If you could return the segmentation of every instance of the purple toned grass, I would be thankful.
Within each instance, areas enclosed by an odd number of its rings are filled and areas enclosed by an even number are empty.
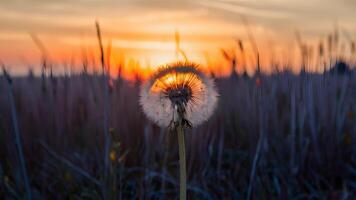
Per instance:
[[[217,85],[220,95],[219,106],[213,117],[206,123],[187,133],[187,147],[188,199],[246,199],[249,194],[251,199],[268,199],[355,198],[356,182],[356,91],[356,78],[354,73],[341,76],[327,74],[323,75],[306,74],[302,76],[297,76],[286,73],[268,76],[261,76],[258,83],[252,78],[217,78]],[[42,78],[31,77],[13,78],[13,92],[19,130],[22,135],[22,142],[32,194],[34,199],[102,198],[102,184],[105,180],[107,199],[175,199],[179,188],[177,167],[178,159],[176,136],[156,126],[144,117],[138,102],[138,84],[121,79],[114,81],[109,93],[109,100],[105,99],[102,76],[84,74],[80,75]],[[17,156],[11,117],[11,109],[5,86],[5,77],[0,77],[0,196],[20,198],[25,194],[19,160]],[[109,178],[105,177],[103,159],[106,146],[106,136],[103,130],[104,123],[108,123],[111,143],[110,145]],[[105,117],[104,106],[109,102],[110,116]]]

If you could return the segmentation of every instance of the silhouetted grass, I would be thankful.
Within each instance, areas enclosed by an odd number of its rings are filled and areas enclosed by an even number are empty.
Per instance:
[[[217,86],[221,96],[217,112],[204,126],[200,126],[187,133],[187,151],[188,195],[189,199],[246,199],[250,187],[252,199],[352,199],[356,197],[356,125],[355,121],[356,105],[356,76],[354,71],[347,75],[317,74],[305,74],[298,76],[285,72],[269,76],[261,75],[257,78],[242,77],[217,79]],[[37,78],[32,76],[13,78],[13,102],[16,107],[18,126],[21,137],[33,199],[96,199],[103,198],[103,190],[109,199],[177,199],[178,189],[178,156],[176,136],[154,125],[145,118],[138,103],[138,84],[121,79],[114,79],[109,88],[109,100],[105,100],[103,85],[103,76],[85,74],[79,75]],[[0,83],[0,196],[10,198],[24,198],[25,188],[16,147],[16,143],[11,115],[11,103],[7,97],[6,78],[2,74]],[[106,102],[110,102],[108,121],[111,143],[110,148],[109,175],[106,179],[103,158],[105,149],[104,116],[104,107]],[[255,165],[255,173],[250,173]]]

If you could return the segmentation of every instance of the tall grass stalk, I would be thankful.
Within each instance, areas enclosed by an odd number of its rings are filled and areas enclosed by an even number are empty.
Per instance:
[[[175,42],[176,50],[175,55],[176,53],[176,59],[179,60],[179,55],[183,55],[181,56],[183,57],[185,61],[189,61],[187,56],[185,52],[181,49],[180,44],[180,35],[178,31],[176,31],[175,34]]]
[[[250,174],[250,178],[247,193],[247,200],[250,200],[252,196],[253,186],[255,178],[256,172],[258,166],[258,162],[262,153],[262,146],[264,142],[264,133],[263,128],[264,128],[263,124],[264,122],[262,102],[262,90],[261,86],[259,86],[258,90],[258,94],[259,112],[259,138],[255,154],[253,161],[251,173]]]
[[[19,130],[17,114],[15,102],[13,94],[12,82],[11,78],[3,67],[3,72],[7,81],[6,80],[8,98],[10,105],[12,122],[13,128],[15,135],[15,142],[17,151],[19,158],[21,171],[25,188],[26,194],[26,199],[31,200],[32,196],[29,179],[25,160],[25,156],[23,152],[23,148],[22,146],[20,130]]]
[[[259,74],[260,74],[261,70],[260,72],[260,58],[258,46],[255,38],[250,28],[248,20],[245,17],[241,16],[241,19],[246,31],[247,35],[249,39],[255,55],[256,63],[256,73]]]
[[[103,114],[103,128],[105,140],[104,141],[104,181],[106,182],[108,181],[109,165],[109,161],[110,157],[109,157],[111,142],[111,140],[109,132],[109,109],[110,111],[109,104],[109,99],[108,76],[107,70],[105,66],[104,53],[100,28],[99,24],[96,20],[96,28],[100,51],[100,58],[102,70],[103,78],[104,101],[103,106],[104,107]],[[106,198],[106,193],[105,191],[104,198],[105,200]]]

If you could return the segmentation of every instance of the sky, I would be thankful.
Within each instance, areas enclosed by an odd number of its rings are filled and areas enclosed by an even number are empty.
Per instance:
[[[30,35],[35,35],[44,45],[50,61],[58,66],[53,71],[63,72],[64,68],[60,63],[79,62],[85,56],[94,60],[98,57],[98,44],[95,33],[95,21],[99,21],[103,36],[103,42],[106,50],[111,45],[111,62],[113,74],[120,62],[130,63],[130,68],[124,70],[128,74],[135,70],[139,70],[143,73],[165,63],[177,60],[175,40],[175,35],[179,35],[180,47],[189,60],[208,66],[217,73],[228,74],[230,69],[221,54],[222,49],[229,53],[234,51],[237,47],[236,40],[241,40],[244,44],[247,57],[244,62],[250,66],[247,70],[253,71],[254,61],[253,51],[248,32],[255,38],[261,57],[261,61],[264,66],[263,70],[267,71],[271,70],[268,63],[274,61],[283,64],[298,65],[299,56],[296,38],[297,31],[304,42],[312,45],[324,40],[335,29],[340,30],[341,39],[345,44],[356,39],[356,1],[350,0],[213,0],[91,0],[0,0],[0,60],[8,66],[13,73],[26,73],[31,65],[37,73],[40,69],[41,53]],[[178,55],[178,59],[183,59],[182,55]]]

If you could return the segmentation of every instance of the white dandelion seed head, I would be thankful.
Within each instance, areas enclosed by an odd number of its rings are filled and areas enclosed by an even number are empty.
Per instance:
[[[168,127],[174,118],[175,105],[177,101],[183,102],[185,109],[185,119],[192,123],[195,126],[200,124],[208,119],[213,113],[216,107],[218,98],[218,94],[215,87],[214,81],[201,72],[196,64],[190,63],[179,63],[181,62],[162,67],[148,80],[141,86],[140,95],[140,103],[146,116],[161,127]]]

